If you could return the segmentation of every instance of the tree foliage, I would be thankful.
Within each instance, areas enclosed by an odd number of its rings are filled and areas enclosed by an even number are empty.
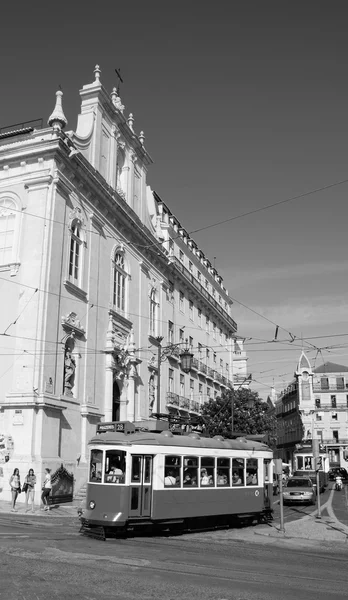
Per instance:
[[[272,446],[275,442],[276,428],[276,419],[274,414],[270,414],[269,404],[261,399],[257,393],[248,389],[242,389],[238,390],[231,390],[223,394],[221,398],[212,399],[205,403],[202,408],[202,415],[206,431],[210,436],[221,435],[226,438],[232,438],[232,401],[233,403],[233,426],[234,436],[237,432],[243,434],[267,434],[269,437],[269,442]]]

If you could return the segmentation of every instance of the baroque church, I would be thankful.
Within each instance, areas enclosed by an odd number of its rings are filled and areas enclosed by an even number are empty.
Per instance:
[[[0,135],[0,289],[2,310],[0,316],[1,347],[0,360],[0,497],[9,499],[9,476],[17,466],[23,479],[29,468],[34,468],[40,486],[46,466],[54,473],[61,467],[72,476],[75,492],[85,483],[87,470],[87,445],[100,421],[122,420],[137,421],[150,418],[153,413],[171,413],[179,415],[197,415],[206,400],[220,396],[224,391],[248,381],[247,358],[232,315],[232,303],[222,277],[162,199],[148,185],[147,176],[152,160],[146,148],[144,132],[137,134],[133,115],[125,116],[125,109],[115,87],[109,95],[101,82],[101,70],[96,65],[93,82],[80,89],[81,107],[75,132],[67,129],[61,91],[57,91],[55,107],[45,128],[39,123],[27,123],[18,128],[2,128]],[[186,345],[193,354],[192,369],[187,373],[181,369],[179,355]]]

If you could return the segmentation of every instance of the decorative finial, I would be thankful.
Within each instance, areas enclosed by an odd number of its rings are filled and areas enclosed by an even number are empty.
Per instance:
[[[115,87],[113,87],[111,94],[111,99],[114,105],[116,105],[118,100],[117,88]]]
[[[142,130],[139,135],[139,140],[142,146],[143,144],[144,146],[145,137],[144,133]]]
[[[62,104],[62,99],[63,93],[60,89],[56,93],[56,104],[54,110],[50,116],[48,120],[48,125],[52,127],[57,132],[62,130],[66,126],[68,122],[64,114]]]
[[[95,83],[100,83],[100,77],[101,71],[99,66],[98,63],[95,67],[94,71],[95,77]]]
[[[129,128],[133,131],[134,118],[132,113],[130,113],[127,121],[128,123]]]

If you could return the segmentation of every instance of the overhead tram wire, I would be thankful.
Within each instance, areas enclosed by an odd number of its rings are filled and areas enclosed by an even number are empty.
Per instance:
[[[335,187],[348,183],[348,179],[344,179],[312,190],[263,206],[217,222],[189,231],[189,235],[203,231],[236,220],[288,203]],[[163,241],[154,242],[150,244],[139,244],[130,241],[125,238],[125,241],[130,245],[138,248],[149,249],[156,246],[161,247],[163,246]],[[66,226],[67,223],[55,219],[40,215],[33,214],[26,211],[25,215],[40,219],[46,221]],[[93,230],[86,229],[86,233],[92,233],[101,236],[100,232]],[[24,213],[20,209],[12,208],[13,212]],[[105,235],[106,238],[114,239],[114,235]],[[174,240],[180,238],[180,234],[172,238]]]

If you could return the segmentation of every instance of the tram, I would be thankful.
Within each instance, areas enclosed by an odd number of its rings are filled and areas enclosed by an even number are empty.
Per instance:
[[[304,445],[294,452],[294,476],[301,476],[310,477],[314,485],[317,485],[315,462],[312,445]],[[329,458],[325,451],[320,450],[319,454],[321,461],[320,460],[321,465],[319,469],[319,492],[323,493],[329,482]]]
[[[80,514],[81,532],[104,536],[127,532],[142,527],[167,531],[185,531],[205,527],[228,526],[240,521],[248,522],[272,519],[273,456],[271,449],[265,443],[242,437],[232,440],[217,436],[213,438],[201,437],[197,432],[186,435],[176,435],[168,429],[168,423],[154,421],[156,430],[147,430],[138,423],[124,422],[100,423],[97,427],[97,432],[89,444],[89,473],[85,507]]]

